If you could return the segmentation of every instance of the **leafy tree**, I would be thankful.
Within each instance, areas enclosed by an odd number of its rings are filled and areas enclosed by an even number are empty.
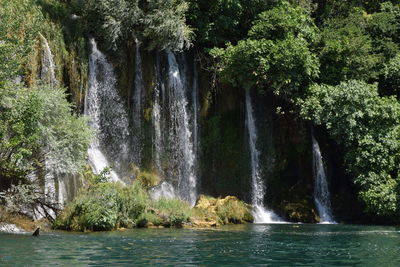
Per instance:
[[[385,2],[380,4],[380,8],[379,12],[372,13],[369,17],[368,25],[367,29],[372,38],[373,42],[373,47],[376,52],[380,53],[384,56],[385,60],[387,60],[395,56],[399,52],[399,45],[400,37],[399,39],[400,17],[400,5],[394,5],[390,2]]]
[[[22,86],[9,83],[0,88],[0,138],[0,177],[10,179],[23,178],[30,173],[43,167],[45,162],[47,167],[57,172],[64,173],[77,173],[86,161],[86,153],[91,137],[91,132],[86,124],[86,120],[71,113],[73,107],[66,99],[65,90],[41,86],[30,89],[23,88]]]
[[[358,79],[365,80],[376,79],[378,76],[377,64],[381,61],[380,55],[374,52],[372,39],[366,29],[368,22],[368,16],[361,9],[356,9],[346,17],[335,17],[327,20],[325,23],[321,33],[321,48],[320,52],[321,70],[320,81],[324,83],[335,85],[342,81],[353,79]]]
[[[123,42],[138,40],[142,42],[147,41],[150,49],[156,48],[161,49],[183,50],[190,47],[192,38],[192,31],[186,24],[186,14],[188,6],[185,0],[106,0],[102,1],[90,0],[85,3],[86,12],[89,19],[96,23],[100,20],[107,41],[115,48]]]
[[[252,24],[252,22],[257,15],[269,7],[271,7],[274,1],[268,0],[218,0],[214,1],[202,0],[189,0],[190,10],[189,8],[188,20],[191,26],[194,27],[196,35],[196,41],[200,44],[207,47],[222,46],[228,41],[236,42],[245,37]]]
[[[399,192],[398,188],[400,159],[400,105],[394,97],[379,97],[376,83],[371,85],[361,81],[352,80],[347,82],[342,82],[338,86],[320,85],[312,85],[309,91],[309,95],[304,101],[300,101],[301,109],[301,115],[306,119],[312,120],[316,125],[325,125],[331,137],[339,144],[345,148],[345,161],[347,168],[359,190],[358,194],[360,199],[364,202],[367,212],[381,216],[393,216],[399,213]]]
[[[393,58],[386,64],[385,65],[383,70],[384,74],[384,79],[381,84],[381,86],[385,87],[386,91],[391,93],[392,94],[400,95],[400,53]]]
[[[277,94],[282,94],[287,97],[293,97],[299,94],[303,87],[318,75],[318,61],[316,56],[312,53],[310,45],[317,40],[318,31],[307,11],[303,8],[298,6],[294,6],[287,2],[282,2],[272,9],[261,13],[250,30],[247,39],[239,41],[237,45],[228,44],[226,49],[212,49],[210,54],[219,60],[217,68],[223,81],[230,83],[235,86],[247,88],[256,87],[262,89],[272,90]]]
[[[36,39],[44,21],[44,18],[34,0],[18,0],[14,1],[0,1],[0,82],[6,80],[11,80],[15,78],[17,74],[22,74],[23,66],[28,62],[30,53],[35,44]]]

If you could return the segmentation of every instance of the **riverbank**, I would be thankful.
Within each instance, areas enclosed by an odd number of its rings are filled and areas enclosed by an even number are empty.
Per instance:
[[[42,232],[47,232],[51,231],[51,224],[48,220],[44,218],[39,220],[34,220],[28,216],[20,214],[15,214],[7,212],[0,207],[0,232],[7,233],[18,233],[31,232],[35,231],[39,226]]]

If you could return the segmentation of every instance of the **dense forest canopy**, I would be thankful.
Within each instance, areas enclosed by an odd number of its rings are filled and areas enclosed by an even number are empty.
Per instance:
[[[139,43],[148,50],[162,50],[183,51],[195,47],[198,57],[207,59],[207,68],[216,78],[215,84],[239,89],[270,93],[284,102],[283,110],[315,126],[324,128],[332,140],[342,149],[345,167],[368,214],[398,220],[400,213],[400,100],[400,1],[322,0],[295,0],[289,1],[267,0],[88,0],[2,0],[0,7],[0,177],[14,183],[26,177],[32,170],[43,168],[42,159],[49,153],[60,153],[62,161],[54,164],[63,171],[76,173],[82,169],[91,134],[83,118],[71,114],[74,108],[66,99],[82,105],[71,94],[87,81],[87,37],[96,36],[112,51],[124,50],[128,44]],[[43,38],[48,39],[56,50],[55,62],[65,67],[57,70],[56,77],[64,82],[68,95],[60,88],[52,88],[37,81],[38,71],[35,62]]]

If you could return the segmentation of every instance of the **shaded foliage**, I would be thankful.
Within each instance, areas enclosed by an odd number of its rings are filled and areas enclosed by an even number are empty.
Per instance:
[[[303,117],[311,120],[316,124],[326,126],[331,137],[339,144],[345,147],[345,162],[354,182],[359,189],[359,198],[363,201],[368,212],[379,215],[392,216],[399,213],[399,193],[398,189],[400,156],[400,105],[394,97],[382,97],[378,95],[377,85],[371,85],[361,81],[343,82],[337,86],[315,85],[310,88],[309,96],[300,103]]]

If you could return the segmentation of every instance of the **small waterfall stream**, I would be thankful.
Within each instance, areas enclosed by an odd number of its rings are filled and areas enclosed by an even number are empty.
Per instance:
[[[141,166],[142,150],[142,121],[143,103],[144,101],[143,96],[144,92],[142,63],[140,47],[140,42],[136,39],[135,56],[135,76],[134,80],[133,101],[133,112],[132,117],[133,121],[132,144],[132,150],[133,161],[137,166]]]
[[[316,207],[322,223],[336,223],[332,215],[330,196],[326,174],[321,153],[319,145],[312,131],[312,140],[313,162],[313,173],[315,182],[314,185],[314,199]]]
[[[106,167],[114,167],[110,172],[110,178],[114,181],[119,181],[120,177],[115,170],[121,168],[120,163],[128,160],[129,155],[128,146],[129,131],[128,130],[128,117],[121,99],[117,91],[116,82],[116,78],[111,64],[107,62],[105,55],[100,52],[94,39],[91,39],[92,52],[90,56],[89,65],[89,86],[85,100],[85,106],[84,113],[90,118],[89,125],[96,131],[96,135],[88,150],[89,162],[95,173],[98,174]]]
[[[161,121],[161,114],[160,93],[165,91],[164,88],[164,84],[161,77],[160,56],[161,55],[157,54],[155,66],[156,84],[154,90],[154,101],[152,113],[152,120],[154,129],[153,146],[153,155],[154,165],[159,175],[163,177],[163,170],[161,164],[162,144]]]
[[[254,222],[257,223],[272,223],[280,221],[278,217],[271,211],[269,211],[265,208],[263,203],[266,189],[263,182],[261,169],[259,163],[259,159],[260,153],[258,150],[256,145],[257,141],[257,133],[251,100],[250,94],[249,90],[246,90],[245,100],[246,106],[246,124],[248,132],[249,138],[249,144],[251,160],[251,169],[252,191],[252,199]]]
[[[199,114],[200,112],[199,95],[198,72],[196,63],[194,60],[193,65],[193,75],[192,96],[192,112],[193,116],[192,121],[193,145],[193,153],[195,154],[196,158],[198,158],[199,148],[200,143],[199,138],[200,127],[199,126]],[[198,171],[198,167],[196,165],[196,171]]]
[[[51,86],[57,86],[58,84],[55,73],[55,67],[54,58],[47,40],[46,39],[43,35],[40,35],[41,43],[42,47],[41,66],[40,78],[42,82]]]

